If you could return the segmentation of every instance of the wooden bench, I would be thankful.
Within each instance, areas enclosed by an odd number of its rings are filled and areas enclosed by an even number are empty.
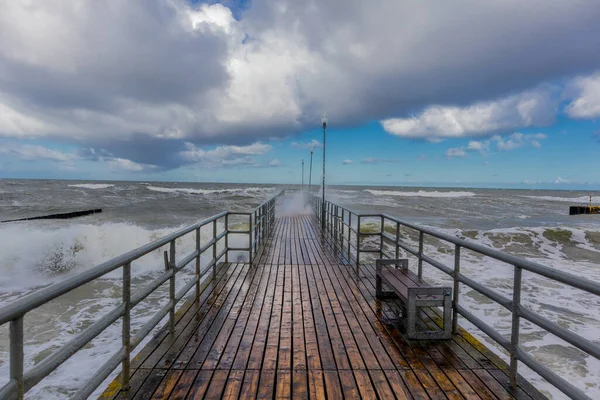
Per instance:
[[[391,298],[399,298],[405,305],[407,321],[407,339],[451,339],[451,311],[452,287],[433,287],[408,269],[408,259],[376,259],[376,295],[378,299]],[[443,307],[443,331],[416,331],[416,325],[417,311],[418,307]],[[381,288],[384,283],[393,291],[385,291]],[[395,268],[390,266],[395,264]]]

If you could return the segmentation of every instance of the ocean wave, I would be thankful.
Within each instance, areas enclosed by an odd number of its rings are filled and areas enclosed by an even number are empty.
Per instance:
[[[147,229],[136,225],[124,223],[107,223],[98,225],[84,224],[76,224],[53,228],[40,228],[31,222],[0,226],[0,241],[12,245],[0,247],[0,293],[25,290],[46,285],[62,280],[71,275],[93,267],[124,253],[158,239],[176,230],[185,227],[154,229]],[[131,271],[140,276],[163,268],[163,260],[162,249],[158,249],[135,262]],[[177,240],[177,254],[185,255],[195,251],[195,234],[189,234]],[[212,237],[212,229],[201,231],[201,242],[206,244]],[[219,233],[223,227],[218,226]],[[245,247],[245,243],[237,247]]]
[[[197,194],[207,195],[214,194],[237,193],[246,195],[253,192],[257,193],[262,192],[266,192],[274,189],[271,187],[254,187],[242,188],[220,189],[206,189],[184,188],[172,188],[153,186],[146,186],[146,188],[152,191],[166,193],[174,193]]]
[[[77,184],[67,185],[70,187],[80,188],[91,189],[104,189],[116,186],[113,184],[94,184],[88,183],[90,184]]]
[[[472,197],[477,195],[473,192],[459,191],[451,191],[447,192],[433,191],[428,191],[420,190],[416,192],[400,191],[378,190],[365,189],[364,191],[372,194],[378,196],[390,196],[413,197],[418,197],[441,198],[451,198]]]
[[[540,200],[548,201],[563,202],[568,202],[578,204],[582,203],[589,204],[590,198],[589,196],[569,197],[565,197],[543,196],[527,196],[523,195],[518,197]],[[600,202],[600,196],[592,196],[592,203],[596,203]]]

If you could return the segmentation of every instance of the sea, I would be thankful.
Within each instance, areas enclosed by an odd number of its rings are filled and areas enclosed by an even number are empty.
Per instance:
[[[18,180],[0,179],[0,221],[64,212],[101,208],[103,213],[67,220],[36,220],[0,223],[0,308],[41,288],[65,279],[128,251],[224,210],[248,211],[282,189],[300,189],[300,185],[272,185],[203,183]],[[600,204],[600,192],[577,191],[351,186],[326,186],[326,196],[330,201],[359,212],[381,212],[522,257],[600,283],[600,215],[568,216],[569,205],[588,204],[591,194],[594,204]],[[99,318],[119,304],[121,295],[121,274],[117,271],[83,286],[27,314],[25,321],[25,370],[30,369]],[[595,343],[600,343],[600,298],[525,271],[523,278],[522,303],[527,307]],[[600,361],[579,351],[560,339],[529,323],[522,322],[520,340],[524,349],[535,358],[593,398],[600,398]],[[27,399],[68,399],[101,364],[121,346],[121,326],[117,322],[26,394]],[[460,271],[485,286],[511,298],[513,267],[464,250]],[[460,303],[505,336],[510,337],[511,313],[475,291],[462,286]],[[164,271],[162,251],[155,251],[132,265],[134,292]],[[134,308],[132,326],[135,330],[151,318],[158,307],[166,302],[168,288],[164,287]],[[452,267],[454,260],[453,247],[438,240],[426,240],[425,254]],[[0,327],[0,385],[7,383],[9,374],[8,329],[7,325]],[[559,399],[565,396],[521,364],[520,372],[549,397]],[[461,324],[505,360],[505,351],[464,319]],[[433,283],[448,284],[450,279],[432,266],[424,266],[424,277]],[[179,255],[194,251],[194,235],[178,244]],[[416,236],[407,231],[403,237],[414,245]]]

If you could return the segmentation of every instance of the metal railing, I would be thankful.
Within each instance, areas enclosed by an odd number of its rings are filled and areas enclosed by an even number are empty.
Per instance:
[[[122,347],[73,395],[74,399],[86,399],[121,364],[121,384],[124,389],[129,388],[131,353],[165,316],[169,315],[169,331],[174,331],[176,305],[195,286],[195,301],[199,300],[201,289],[201,281],[211,269],[214,277],[220,265],[219,260],[224,259],[227,263],[230,251],[244,251],[249,253],[248,261],[252,262],[257,251],[272,231],[275,219],[275,203],[283,190],[248,213],[233,213],[225,211],[131,251],[65,280],[42,289],[24,297],[0,309],[0,326],[9,323],[10,349],[10,381],[0,389],[0,399],[23,399],[24,394],[46,377],[120,318],[122,318]],[[120,268],[122,269],[122,302],[118,307],[97,320],[68,342],[29,370],[24,372],[24,318],[27,313],[71,291]],[[132,262],[166,245],[170,246],[168,252],[164,251],[165,272],[136,293],[131,293],[131,266]],[[164,306],[132,336],[131,327],[131,310],[169,280],[169,302]],[[176,240],[195,231],[195,251],[176,261]],[[195,276],[179,290],[175,292],[176,274],[195,260]],[[232,215],[246,215],[249,219],[249,229],[245,231],[230,230],[228,218]],[[229,234],[248,234],[248,247],[229,248]],[[207,242],[202,244],[201,229],[207,226],[212,226],[212,238]],[[201,267],[200,257],[210,249],[212,260],[206,265]],[[224,240],[223,250],[217,255],[217,246]]]
[[[422,277],[424,262],[436,268],[451,277],[453,281],[453,333],[457,332],[457,318],[459,314],[472,323],[507,351],[510,357],[509,377],[512,387],[517,387],[518,363],[520,361],[566,395],[574,399],[590,399],[586,394],[533,358],[521,348],[519,341],[519,334],[521,319],[525,319],[589,355],[600,360],[600,346],[593,342],[561,326],[524,306],[521,302],[522,278],[523,271],[527,271],[600,297],[600,284],[596,282],[543,265],[539,263],[505,253],[474,242],[468,241],[427,228],[384,214],[360,214],[325,200],[325,231],[331,238],[334,244],[349,262],[359,266],[362,254],[373,253],[380,258],[399,259],[400,249],[417,258],[418,277]],[[513,266],[513,278],[512,299],[460,273],[461,249],[466,249],[500,261]],[[511,312],[511,334],[509,339],[480,319],[460,304],[459,284],[465,285],[487,297]],[[424,254],[424,246],[427,235],[454,245],[454,265],[450,267]],[[400,228],[407,228],[418,233],[418,249],[413,248],[401,239]],[[365,220],[379,219],[380,227],[379,232],[367,232],[362,230],[361,222]],[[321,198],[310,194],[310,201],[318,219],[321,220],[323,205]],[[379,238],[378,248],[361,248],[363,240],[370,236]],[[392,246],[394,255],[387,252],[384,243]],[[385,230],[386,224],[392,228],[393,234]]]

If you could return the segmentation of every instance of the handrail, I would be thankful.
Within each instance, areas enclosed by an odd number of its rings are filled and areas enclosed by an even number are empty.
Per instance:
[[[395,252],[392,258],[399,258],[400,249],[417,258],[418,264],[418,276],[422,277],[423,261],[450,276],[454,280],[453,301],[453,333],[457,332],[457,318],[460,314],[509,352],[510,364],[509,377],[511,386],[517,387],[518,361],[522,362],[566,395],[575,399],[590,399],[586,394],[533,358],[523,350],[519,343],[520,318],[523,318],[595,358],[600,359],[600,346],[593,342],[551,321],[521,304],[521,283],[523,271],[528,271],[594,295],[600,296],[600,283],[546,266],[540,263],[505,253],[474,242],[456,237],[385,214],[363,214],[321,199],[309,193],[309,200],[319,221],[325,218],[324,229],[333,239],[334,244],[351,264],[361,265],[361,253],[379,253],[379,258],[391,258],[385,247],[384,243],[392,245]],[[460,273],[461,249],[463,248],[514,266],[513,296],[510,298]],[[459,282],[484,295],[493,301],[511,311],[512,323],[510,339],[505,338],[502,334],[473,314],[460,303]],[[454,266],[450,267],[424,254],[425,234],[455,245]],[[414,249],[400,238],[400,226],[419,232],[419,249]],[[378,232],[361,233],[361,220],[380,218],[380,228]],[[380,237],[378,249],[366,249],[361,246],[362,239],[367,236],[376,236]],[[390,233],[385,231],[386,223],[395,224],[395,233]],[[356,225],[352,224],[355,217]]]
[[[121,385],[125,391],[129,387],[131,353],[165,316],[169,314],[169,330],[173,333],[176,306],[195,285],[195,300],[199,300],[201,289],[200,282],[212,268],[214,278],[219,260],[224,258],[227,263],[229,251],[248,251],[248,262],[252,263],[263,242],[272,232],[275,220],[275,207],[277,199],[285,193],[281,191],[249,212],[243,213],[224,211],[103,263],[62,281],[25,296],[0,309],[0,326],[9,322],[10,342],[10,381],[0,388],[0,399],[13,399],[22,400],[25,393],[36,385],[121,317],[123,321],[122,346],[75,394],[74,398],[86,399],[121,363]],[[28,371],[24,371],[24,337],[23,318],[29,312],[79,287],[118,269],[123,269],[123,300],[116,308],[100,318]],[[169,244],[169,252],[165,251],[165,272],[151,281],[135,293],[131,294],[131,264],[140,258]],[[132,336],[130,324],[131,318],[131,309],[155,291],[169,280],[169,302],[164,306]],[[196,250],[176,261],[176,240],[193,232],[196,236]],[[195,260],[195,276],[175,294],[175,283],[178,273]],[[229,229],[229,219],[230,215],[246,215],[249,219],[250,229],[241,232]],[[248,234],[249,240],[247,248],[237,249],[229,246],[229,236],[231,234]],[[212,225],[212,238],[205,243],[201,243],[200,228]],[[200,257],[212,249],[212,260],[201,270]],[[217,247],[224,238],[223,250],[217,255]],[[218,224],[223,219],[222,231],[218,232]]]

